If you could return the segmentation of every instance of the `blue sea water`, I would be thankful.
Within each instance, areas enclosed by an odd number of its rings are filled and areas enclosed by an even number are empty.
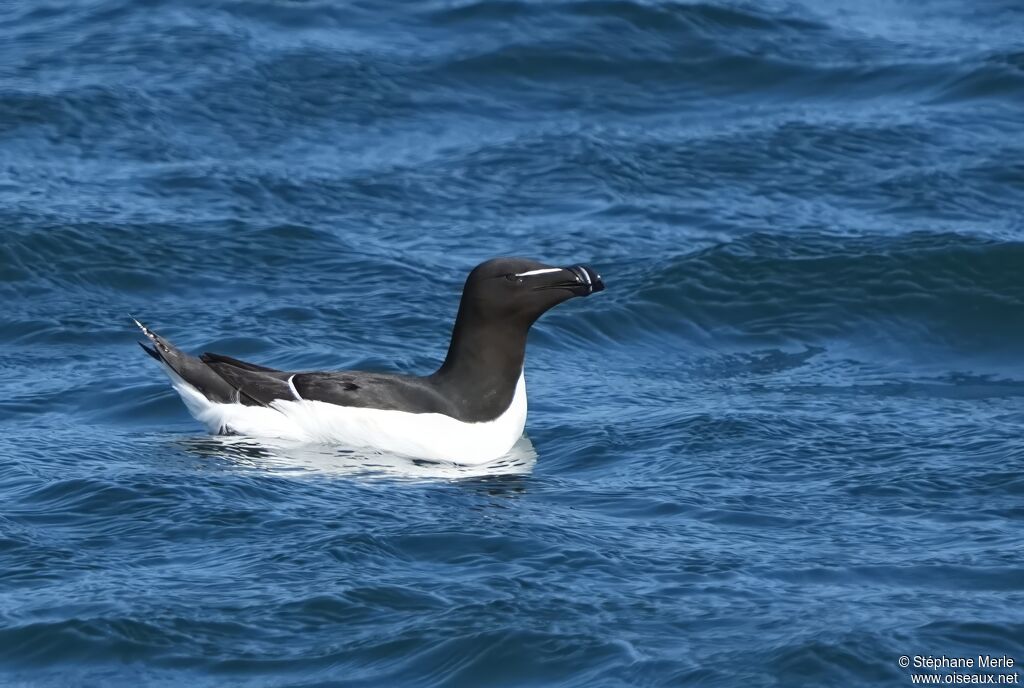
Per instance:
[[[558,0],[368,1],[202,0],[47,0],[0,4],[0,686],[908,686],[899,655],[1008,656],[1024,664],[1024,12],[1019,0],[728,1]],[[527,357],[529,438],[508,461],[476,471],[324,448],[283,448],[206,436],[135,341],[130,312],[188,351],[212,350],[282,368],[429,371],[443,356],[463,277],[478,261],[502,254],[596,265],[608,291],[555,308],[534,328]]]

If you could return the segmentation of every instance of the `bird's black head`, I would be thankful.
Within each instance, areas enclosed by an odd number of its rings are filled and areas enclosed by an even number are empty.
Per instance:
[[[557,267],[522,258],[495,258],[478,265],[470,274],[464,286],[460,314],[487,321],[502,321],[528,327],[547,310],[560,303],[576,296],[587,296],[605,288],[600,275],[590,267],[580,265]]]
[[[481,413],[483,418],[492,419],[508,408],[523,368],[528,329],[541,315],[554,306],[576,296],[585,296],[605,288],[601,278],[592,268],[584,266],[556,267],[521,258],[496,258],[477,265],[466,280],[447,356],[443,364],[431,378],[443,387],[447,396],[472,407],[474,414]]]

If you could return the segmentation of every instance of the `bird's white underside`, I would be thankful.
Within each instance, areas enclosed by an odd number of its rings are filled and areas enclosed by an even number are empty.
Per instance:
[[[477,466],[504,456],[522,436],[527,414],[527,400],[524,374],[520,375],[511,404],[501,416],[489,422],[467,423],[439,413],[409,413],[400,411],[349,407],[309,400],[276,400],[269,406],[248,406],[238,403],[213,403],[163,362],[164,369],[191,414],[214,434],[232,432],[240,435],[372,449],[412,457]]]

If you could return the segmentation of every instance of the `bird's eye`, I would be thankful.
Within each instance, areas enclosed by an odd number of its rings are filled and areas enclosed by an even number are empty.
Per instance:
[[[506,275],[506,279],[510,281],[520,281],[517,275],[512,273],[510,273]]]

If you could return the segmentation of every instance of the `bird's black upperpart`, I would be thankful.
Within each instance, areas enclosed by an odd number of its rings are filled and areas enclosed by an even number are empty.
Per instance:
[[[528,330],[545,311],[574,297],[587,296],[605,288],[599,273],[585,265],[558,267],[520,258],[495,258],[473,268],[465,283],[447,355],[437,371],[426,377],[354,371],[294,373],[268,368],[210,352],[193,358],[136,321],[152,345],[143,349],[213,402],[269,406],[277,400],[301,399],[345,406],[423,413],[441,413],[464,422],[485,422],[499,417],[511,404],[523,368]]]

